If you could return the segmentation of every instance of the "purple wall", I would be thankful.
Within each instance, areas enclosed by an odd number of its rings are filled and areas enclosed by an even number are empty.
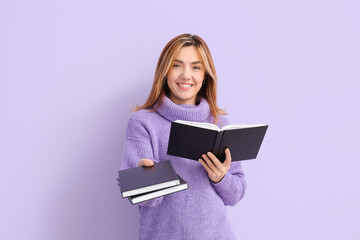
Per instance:
[[[121,161],[126,123],[132,106],[143,103],[151,87],[156,62],[163,47],[172,37],[185,32],[198,34],[206,40],[212,52],[219,78],[219,104],[227,110],[232,123],[268,123],[270,127],[257,160],[244,162],[248,186],[247,195],[236,207],[227,208],[238,239],[274,239],[278,240],[329,239],[360,239],[360,190],[359,186],[360,82],[360,4],[355,1],[276,1],[228,2],[220,5],[206,1],[156,1],[122,3],[118,1],[36,1],[0,1],[0,114],[0,239],[13,240],[81,239],[94,240],[136,239],[138,228],[138,209],[127,201],[121,199],[115,180]]]

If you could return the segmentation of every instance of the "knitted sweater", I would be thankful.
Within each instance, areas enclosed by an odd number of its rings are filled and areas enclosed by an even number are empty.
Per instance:
[[[182,120],[214,123],[207,100],[202,99],[199,105],[175,104],[165,95],[163,103],[156,111],[150,112],[144,109],[133,113],[129,119],[126,131],[126,138],[122,168],[125,169],[137,166],[140,159],[147,158],[157,162],[171,159],[176,172],[188,183],[190,187],[186,190],[143,202],[139,204],[140,220],[139,239],[156,240],[174,240],[183,239],[190,240],[217,239],[226,240],[235,239],[226,212],[225,205],[233,206],[244,196],[246,185],[240,162],[232,162],[229,171],[219,183],[213,183],[208,177],[206,170],[198,161],[167,155],[167,151],[171,122],[179,119]],[[228,124],[227,119],[221,116],[219,126]]]

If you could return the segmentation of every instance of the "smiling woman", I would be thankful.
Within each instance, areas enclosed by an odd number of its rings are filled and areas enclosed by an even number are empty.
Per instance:
[[[203,81],[205,81],[205,69],[203,65],[201,56],[198,50],[193,46],[190,46],[181,48],[176,57],[173,64],[172,68],[170,68],[167,79],[167,84],[170,90],[169,98],[176,104],[190,104],[195,105],[196,99],[197,94],[202,86]]]
[[[143,109],[151,109],[154,111],[162,104],[165,95],[172,100],[177,99],[170,95],[174,89],[170,89],[171,81],[177,77],[177,83],[182,84],[182,90],[186,90],[187,85],[195,85],[195,82],[191,83],[193,77],[199,78],[198,73],[204,73],[200,78],[202,82],[196,92],[195,103],[191,97],[191,104],[199,103],[201,99],[205,99],[209,105],[211,113],[214,118],[214,123],[217,123],[219,115],[225,115],[225,112],[217,106],[217,80],[216,71],[210,51],[207,45],[203,39],[196,35],[186,34],[182,34],[170,40],[164,48],[159,58],[155,72],[154,82],[148,98],[144,105],[138,106],[135,110],[137,111]],[[183,80],[187,78],[191,80]],[[155,108],[152,107],[156,104]]]
[[[167,149],[171,125],[174,120],[179,120],[214,123],[221,127],[228,124],[225,114],[216,104],[216,93],[217,79],[214,64],[209,50],[205,42],[199,36],[188,34],[183,34],[172,39],[164,48],[157,63],[153,85],[149,97],[144,105],[136,108],[129,120],[126,132],[126,139],[122,169],[132,168],[138,166],[150,167],[156,162],[171,160],[175,170],[190,186],[187,190],[139,203],[140,219],[139,239],[235,239],[226,214],[225,205],[236,205],[245,194],[246,185],[240,162],[231,162],[231,156],[230,149],[226,149],[226,159],[222,164],[211,151],[199,157],[199,162],[168,155]]]

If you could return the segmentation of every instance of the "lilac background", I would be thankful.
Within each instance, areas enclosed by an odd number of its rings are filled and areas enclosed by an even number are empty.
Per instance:
[[[0,2],[0,122],[0,239],[60,240],[67,239],[137,239],[139,211],[127,201],[121,199],[115,179],[121,161],[126,123],[132,107],[145,101],[151,86],[156,62],[163,47],[172,37],[185,32],[194,33],[203,37],[211,49],[219,77],[219,105],[226,108],[233,123],[268,123],[270,127],[257,160],[244,162],[248,186],[246,197],[236,206],[227,209],[238,239],[300,239],[360,239],[359,137],[360,129],[360,44],[360,5],[356,0],[339,1],[228,1],[220,4],[207,1],[131,1],[131,3],[118,1],[4,1]]]

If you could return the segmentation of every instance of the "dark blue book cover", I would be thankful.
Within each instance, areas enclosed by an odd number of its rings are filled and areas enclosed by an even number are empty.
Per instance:
[[[174,169],[170,160],[165,160],[167,161],[154,162],[154,165],[150,167],[137,167],[118,171],[119,176],[117,180],[119,184],[121,192],[123,197],[127,197],[144,193],[161,189],[166,188],[172,186],[179,185],[180,183],[179,179]]]
[[[221,129],[214,124],[183,121],[174,121],[172,123],[169,138],[168,150],[167,154],[190,159],[197,161],[205,152],[205,154],[209,151],[215,154],[219,160],[223,162],[225,159],[225,149],[229,147],[233,161],[238,161],[252,159],[256,158],[268,127],[266,124],[250,125],[229,125],[225,126]]]

